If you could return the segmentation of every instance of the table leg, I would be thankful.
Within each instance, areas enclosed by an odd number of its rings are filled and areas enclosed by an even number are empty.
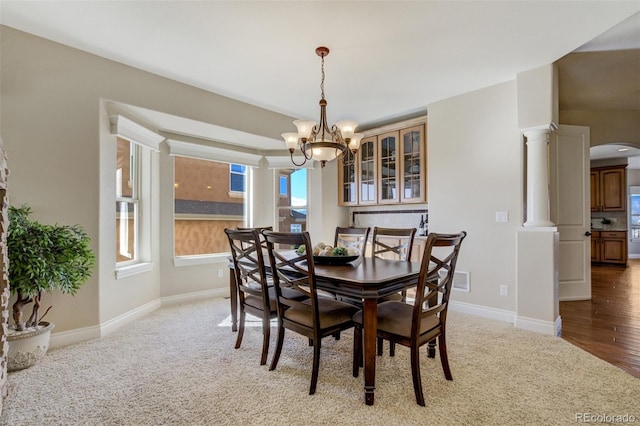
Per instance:
[[[365,396],[365,401],[367,405],[374,405],[375,376],[377,323],[377,300],[374,298],[368,298],[364,300],[363,319],[364,360],[364,370],[365,382],[364,386]]]
[[[233,332],[237,331],[238,296],[237,286],[235,274],[235,270],[230,267],[229,274],[229,283],[230,297],[231,319],[231,328]]]

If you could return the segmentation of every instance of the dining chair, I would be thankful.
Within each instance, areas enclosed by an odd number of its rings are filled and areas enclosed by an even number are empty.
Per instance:
[[[377,336],[384,339],[410,348],[411,367],[416,401],[421,406],[425,405],[421,381],[419,351],[420,347],[426,344],[434,345],[437,340],[441,363],[446,380],[452,380],[446,347],[446,322],[448,306],[457,261],[461,245],[467,233],[463,231],[458,234],[446,234],[430,233],[427,239],[413,304],[396,301],[390,301],[379,304],[377,314]],[[362,310],[355,314],[353,374],[357,378],[362,358],[362,327],[363,319]],[[429,351],[428,357],[435,357],[435,351]]]
[[[372,256],[383,258],[410,261],[411,257],[414,239],[416,232],[416,228],[394,228],[374,227],[373,232],[372,243],[373,247],[372,252]]]
[[[365,255],[366,245],[371,227],[336,227],[334,241],[334,247],[354,248],[359,250],[362,255]]]
[[[239,315],[239,325],[235,348],[240,348],[244,334],[246,313],[256,316],[262,320],[263,344],[260,365],[266,364],[270,337],[270,319],[277,317],[277,311],[275,299],[276,295],[274,288],[269,282],[265,265],[261,237],[256,229],[235,230],[224,229],[228,239],[233,261],[233,272],[235,276],[238,295]],[[300,300],[307,296],[292,290],[287,290],[291,292],[290,297]]]
[[[312,247],[309,232],[295,233],[283,233],[268,231],[264,231],[276,293],[276,299],[278,318],[278,334],[276,347],[271,364],[270,370],[274,370],[277,366],[283,345],[285,329],[298,333],[308,338],[313,347],[313,356],[312,373],[309,394],[315,394],[318,376],[322,338],[353,327],[354,325],[352,318],[358,308],[354,305],[328,298],[318,297],[312,251],[307,249],[302,255],[286,247],[299,246],[303,244],[307,247]],[[307,299],[303,301],[289,297],[287,291],[294,289],[306,295]]]
[[[263,227],[238,227],[235,229],[240,230],[255,230],[257,231],[261,241],[261,245],[262,245],[264,251],[263,253],[266,257],[266,243],[264,240],[264,235],[263,237],[262,231],[267,230],[269,231],[273,230],[273,226],[265,226]]]
[[[416,228],[394,228],[374,227],[372,241],[372,255],[375,257],[393,259],[404,261],[411,261],[414,238],[416,233]],[[406,301],[406,289],[401,292],[397,293],[377,299],[379,303],[387,301]],[[383,351],[383,340],[378,338],[378,355],[382,355]],[[390,342],[390,356],[394,356],[395,352],[395,346],[393,342]]]

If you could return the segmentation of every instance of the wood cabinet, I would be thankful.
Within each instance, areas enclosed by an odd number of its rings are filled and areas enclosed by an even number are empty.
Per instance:
[[[625,265],[627,264],[627,231],[593,231],[591,238],[591,258],[592,262],[601,263],[607,263]]]
[[[626,166],[612,166],[608,167],[592,168],[590,176],[591,192],[590,190],[591,202],[591,211],[598,212],[615,212],[626,211]]]
[[[339,160],[338,168],[339,200],[340,206],[410,203],[423,203],[427,201],[426,162],[427,149],[426,138],[426,117],[419,118],[396,123],[363,132],[364,136],[354,162],[349,161],[353,157]]]

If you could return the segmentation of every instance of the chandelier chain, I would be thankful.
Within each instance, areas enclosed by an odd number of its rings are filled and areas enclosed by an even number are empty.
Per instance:
[[[324,56],[326,55],[322,55],[321,58],[321,86],[320,84],[321,92],[321,97],[324,101],[325,98],[324,87],[325,74],[324,65]]]

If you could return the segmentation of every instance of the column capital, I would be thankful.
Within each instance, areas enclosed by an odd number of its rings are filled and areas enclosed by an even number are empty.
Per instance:
[[[551,122],[548,124],[536,126],[520,129],[520,131],[525,137],[530,138],[534,138],[537,136],[539,137],[543,135],[548,135],[559,128],[555,122]]]

